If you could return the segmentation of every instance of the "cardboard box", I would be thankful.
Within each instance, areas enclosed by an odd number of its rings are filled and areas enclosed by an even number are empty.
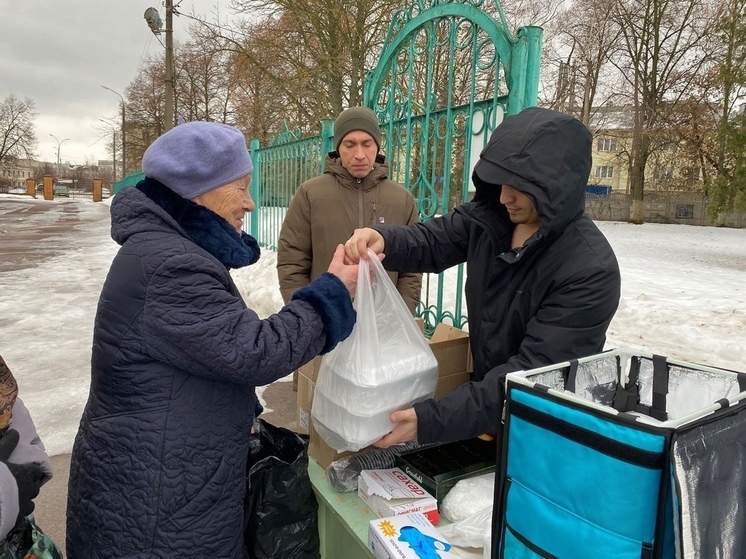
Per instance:
[[[369,507],[375,513],[382,518],[420,512],[424,514],[432,524],[436,524],[440,521],[436,500],[399,468],[392,469],[363,470],[358,478],[358,495]]]
[[[315,383],[317,379],[321,364],[322,358],[321,356],[317,356],[309,362],[298,369],[299,376],[304,376],[309,379]]]
[[[467,440],[436,445],[404,452],[396,457],[396,465],[411,477],[429,493],[435,497],[439,505],[447,494],[458,481],[472,477],[496,471],[496,458],[497,448],[496,441],[480,438],[475,438]]]
[[[430,346],[438,362],[439,370],[439,377],[434,398],[437,400],[460,385],[469,381],[473,366],[468,333],[452,326],[439,323],[430,340]],[[318,357],[299,369],[297,398],[298,402],[298,432],[310,435],[308,455],[324,468],[337,459],[354,453],[348,452],[340,453],[328,446],[313,428],[311,417],[313,394],[322,359]],[[420,322],[422,329],[425,323]]]
[[[343,458],[357,453],[349,451],[341,452],[337,451],[329,446],[321,437],[315,429],[311,421],[309,428],[309,440],[308,455],[315,460],[321,467],[325,469],[333,462]],[[361,452],[368,449],[361,449]]]
[[[439,376],[434,399],[437,400],[457,387],[469,381],[473,365],[468,332],[439,322],[430,340],[430,346],[438,362]]]
[[[305,375],[299,370],[297,389],[297,432],[304,434],[310,434],[311,420],[311,408],[313,397],[313,393],[315,386],[315,381]]]
[[[368,544],[369,548],[377,559],[420,559],[424,557],[435,559],[459,559],[459,555],[454,552],[452,546],[422,513],[413,513],[408,515],[396,516],[371,521],[369,525]]]

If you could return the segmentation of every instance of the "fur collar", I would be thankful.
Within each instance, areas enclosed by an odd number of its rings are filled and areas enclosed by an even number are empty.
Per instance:
[[[212,211],[178,195],[161,183],[151,178],[147,177],[137,184],[137,188],[172,217],[185,231],[194,242],[216,258],[229,269],[242,267],[256,263],[260,256],[260,248],[255,238],[243,232],[240,234],[221,217]]]

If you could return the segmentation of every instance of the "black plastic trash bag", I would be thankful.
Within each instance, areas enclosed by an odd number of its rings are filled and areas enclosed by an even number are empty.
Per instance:
[[[249,466],[245,504],[245,527],[244,536],[249,559],[320,559],[320,546],[318,528],[318,506],[308,473],[308,437],[267,423],[261,419],[256,419],[250,442]]]

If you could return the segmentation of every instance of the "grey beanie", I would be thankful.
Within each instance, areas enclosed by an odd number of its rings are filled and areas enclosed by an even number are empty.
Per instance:
[[[366,132],[372,136],[379,150],[381,145],[381,133],[378,120],[373,111],[367,107],[353,107],[344,110],[336,119],[334,129],[334,147],[337,151],[341,143],[345,136],[351,132],[358,130]]]
[[[142,168],[145,175],[160,182],[184,198],[191,199],[214,189],[225,185],[252,173],[253,165],[243,133],[236,128],[222,123],[196,121],[178,125],[155,140],[144,153],[142,161]]]

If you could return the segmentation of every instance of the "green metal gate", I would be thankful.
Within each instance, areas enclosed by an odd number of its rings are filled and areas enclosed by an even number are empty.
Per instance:
[[[511,35],[499,2],[474,1],[418,0],[410,6],[394,13],[377,67],[366,76],[363,101],[378,114],[383,134],[382,151],[386,156],[391,178],[411,190],[418,204],[422,221],[441,214],[470,199],[471,171],[492,131],[505,114],[513,114],[536,103],[538,85],[542,31],[539,27],[519,28],[516,36]],[[252,191],[258,207],[251,222],[251,232],[265,246],[274,248],[289,199],[302,181],[322,172],[324,155],[332,149],[333,121],[323,121],[321,136],[303,139],[297,134],[286,133],[283,139],[266,148],[253,144],[252,150],[256,166]],[[468,322],[463,302],[464,269],[459,266],[438,275],[428,274],[423,279],[424,289],[418,313],[430,328],[442,320],[463,328]]]

